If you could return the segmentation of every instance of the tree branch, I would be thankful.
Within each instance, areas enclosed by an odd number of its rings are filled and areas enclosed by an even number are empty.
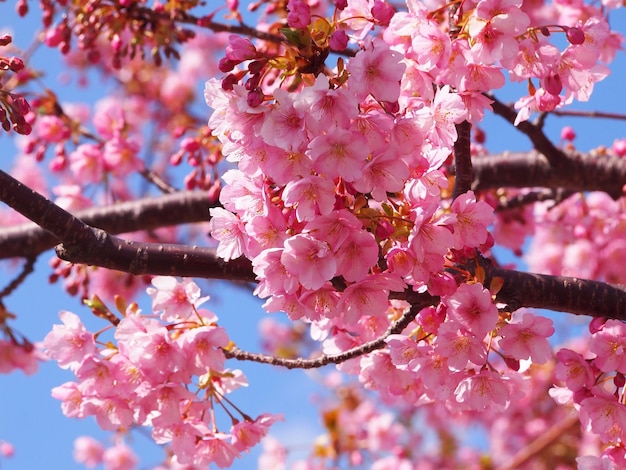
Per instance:
[[[544,155],[548,160],[551,165],[556,166],[560,165],[565,156],[564,152],[557,148],[545,134],[541,126],[527,121],[523,121],[514,126],[521,132],[528,136],[536,150]],[[511,107],[504,104],[492,95],[486,95],[493,101],[492,108],[494,113],[501,116],[511,124],[514,125],[518,113]]]
[[[191,246],[132,242],[115,237],[100,229],[90,226],[0,170],[0,199],[49,232],[64,245],[57,247],[58,256],[71,262],[88,264],[138,274],[161,274],[254,282],[255,278],[250,261],[242,257],[227,263],[217,257],[214,249]],[[490,286],[494,278],[502,278],[503,285],[497,296],[497,300],[507,304],[513,310],[523,307],[536,307],[582,315],[626,320],[626,288],[595,281],[564,277],[525,273],[497,268],[485,259],[480,262],[486,274],[485,285]],[[411,302],[416,300],[411,292],[407,292],[403,297]],[[162,218],[162,210],[155,210]]]
[[[255,278],[250,261],[243,257],[227,262],[217,256],[215,248],[173,244],[145,243],[126,240],[113,236],[99,229],[93,229],[97,234],[90,244],[71,245],[64,243],[57,246],[55,250],[58,257],[72,263],[92,265],[130,273],[136,275],[150,274],[155,275],[166,275],[235,281],[255,282]]]
[[[484,190],[505,187],[513,187],[517,188],[534,187],[560,188],[573,191],[604,191],[615,199],[624,195],[622,188],[626,182],[626,159],[608,155],[598,156],[587,154],[567,154],[559,151],[561,157],[555,165],[543,155],[525,152],[473,157],[473,177],[472,190]]]
[[[386,345],[385,341],[388,336],[402,332],[416,316],[420,310],[438,300],[428,294],[420,294],[419,298],[403,316],[390,326],[384,334],[378,338],[374,340],[335,355],[325,355],[312,359],[296,358],[298,359],[287,359],[264,354],[253,353],[244,351],[236,347],[223,351],[227,358],[231,358],[274,365],[292,369],[296,368],[307,369],[318,368],[330,364],[338,364],[353,358],[358,357],[382,348]]]
[[[523,307],[539,308],[579,315],[609,318],[626,321],[626,286],[614,285],[597,281],[568,277],[523,272],[496,267],[483,257],[480,263],[485,272],[485,286],[490,286],[495,279],[499,278],[504,282],[496,296],[496,300],[507,305],[513,311]]]
[[[92,208],[77,212],[75,216],[90,226],[100,228],[114,234],[154,229],[162,227],[199,222],[208,220],[208,208],[220,205],[215,201],[210,200],[207,193],[198,191],[185,191],[152,198],[145,198],[104,207]],[[0,228],[0,259],[16,257],[29,257],[37,255],[55,246],[60,240],[50,232],[43,229],[36,223],[26,223],[15,226]],[[0,200],[5,201],[12,194],[15,184],[9,181],[6,173],[0,171]],[[25,205],[33,197],[32,193],[22,192],[21,197],[26,198]]]
[[[458,137],[454,145],[455,175],[455,181],[453,193],[453,199],[466,192],[471,189],[472,179],[472,163],[470,146],[471,142],[470,135],[471,129],[471,125],[468,121],[464,121],[456,126]]]

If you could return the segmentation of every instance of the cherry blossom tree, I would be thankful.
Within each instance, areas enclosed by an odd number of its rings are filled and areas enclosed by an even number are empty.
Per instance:
[[[626,116],[576,107],[592,100],[624,42],[612,19],[623,13],[621,2],[489,0],[392,2],[383,0],[260,0],[256,2],[93,0],[86,2],[17,0],[17,14],[40,24],[33,45],[17,45],[8,31],[0,36],[0,115],[3,142],[16,146],[13,160],[4,152],[0,173],[0,250],[6,282],[0,286],[0,371],[35,373],[41,360],[55,361],[75,377],[50,391],[68,418],[92,419],[119,438],[108,447],[86,435],[75,442],[75,459],[89,468],[130,469],[140,465],[127,435],[142,429],[164,449],[162,469],[226,468],[257,445],[263,446],[258,468],[331,468],[347,466],[379,469],[444,468],[626,468],[626,267],[626,135],[587,151],[576,147],[577,118],[624,120]],[[231,392],[248,384],[245,366],[252,361],[280,368],[323,369],[327,396],[318,409],[325,431],[304,460],[290,460],[290,449],[272,436],[272,425],[284,418],[271,412],[250,416],[231,397]],[[44,312],[57,322],[44,338],[32,338],[12,325],[20,311],[9,311],[5,303],[52,248],[49,280],[85,304],[81,311]],[[263,300],[267,317],[259,327],[261,351],[243,350],[205,304],[212,292],[203,292],[198,279],[230,280]],[[115,83],[115,90],[86,103],[62,101],[32,57],[35,48],[61,56],[73,88]],[[487,139],[498,132],[491,122],[520,133],[532,150],[491,151]],[[546,311],[588,318],[588,326],[578,336],[554,335],[564,324]],[[479,449],[454,429],[457,424],[482,428],[487,444]],[[573,118],[557,138],[546,130],[554,116]],[[102,322],[95,332],[86,327],[84,318],[95,315]],[[0,455],[9,458],[14,448],[3,440]],[[147,292],[149,303],[137,303],[138,293]]]

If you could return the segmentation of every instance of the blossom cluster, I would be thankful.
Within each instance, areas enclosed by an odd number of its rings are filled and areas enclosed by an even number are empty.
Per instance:
[[[623,322],[617,320],[595,319],[589,325],[591,337],[586,351],[564,348],[557,352],[556,357],[558,361],[555,373],[556,378],[562,385],[550,389],[550,395],[560,404],[572,405],[579,413],[581,423],[586,431],[598,437],[605,447],[602,457],[586,456],[579,468],[597,468],[599,464],[606,468],[623,468],[626,464],[626,406],[624,402],[626,398],[624,386],[626,382],[626,327]]]
[[[626,284],[626,275],[623,264],[623,254],[626,247],[626,217],[623,212],[624,200],[615,200],[603,192],[592,192],[584,194],[575,194],[553,207],[549,204],[536,204],[534,212],[536,223],[534,238],[526,257],[529,267],[537,272],[602,280],[616,284]]]
[[[255,419],[243,414],[239,420],[229,408],[231,402],[226,396],[233,391],[248,384],[242,372],[225,368],[224,348],[228,347],[229,339],[224,329],[217,325],[217,318],[212,312],[198,307],[208,299],[201,296],[197,285],[189,281],[180,282],[170,277],[156,277],[148,291],[152,299],[153,314],[144,315],[135,304],[128,307],[123,318],[116,326],[112,340],[104,342],[87,330],[77,315],[67,311],[60,312],[61,325],[55,325],[42,344],[49,357],[57,361],[60,367],[71,370],[78,380],[53,388],[52,396],[62,401],[63,413],[68,417],[81,418],[94,415],[101,429],[123,433],[137,426],[150,426],[155,442],[169,445],[173,455],[171,463],[205,466],[212,462],[221,468],[231,465],[233,460],[258,442],[278,417],[264,413]],[[217,414],[221,408],[229,417],[229,426],[218,426]]]
[[[540,11],[517,0],[480,0],[452,18],[434,15],[425,4],[409,0],[406,11],[394,12],[386,2],[358,1],[340,2],[326,32],[329,43],[334,34],[343,30],[360,50],[334,70],[310,72],[316,77],[297,80],[305,73],[284,67],[280,81],[269,70],[278,66],[250,41],[231,36],[224,71],[232,72],[221,82],[211,79],[205,86],[205,99],[213,111],[208,124],[222,144],[224,157],[238,167],[223,174],[222,208],[211,209],[211,236],[218,241],[217,254],[227,261],[243,256],[251,260],[259,284],[255,292],[269,312],[285,311],[290,319],[309,321],[313,338],[323,342],[323,353],[337,355],[383,336],[394,319],[406,314],[410,305],[392,300],[396,292],[426,292],[441,298],[441,304],[423,309],[403,332],[387,337],[387,347],[340,364],[342,371],[355,374],[367,389],[376,390],[387,404],[399,400],[411,405],[442,402],[451,413],[479,412],[493,417],[522,396],[527,387],[520,371],[523,363],[544,364],[552,357],[548,338],[555,332],[551,321],[524,311],[513,317],[496,309],[490,290],[465,269],[476,251],[493,243],[487,228],[494,223],[493,209],[470,190],[452,199],[449,175],[445,165],[453,152],[460,122],[478,123],[491,102],[484,94],[505,85],[505,72],[510,80],[528,82],[528,95],[517,102],[517,124],[529,118],[532,111],[550,111],[576,100],[587,100],[595,84],[609,73],[599,62],[610,63],[621,41],[599,14],[552,5]],[[312,49],[322,47],[317,24],[301,1],[290,1],[288,22],[299,48],[310,35]],[[549,40],[554,33],[563,33],[567,45],[561,50]],[[373,40],[368,33],[379,26],[382,32]],[[264,73],[274,79],[263,82]],[[448,29],[455,22],[459,31]]]

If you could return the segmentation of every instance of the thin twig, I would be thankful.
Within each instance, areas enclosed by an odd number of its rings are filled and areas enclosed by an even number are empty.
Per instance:
[[[594,111],[568,110],[555,110],[549,112],[549,114],[561,117],[572,117],[595,118],[599,118],[621,120],[626,120],[626,115],[622,114],[608,112]]]
[[[516,128],[530,139],[535,149],[546,157],[549,163],[554,166],[560,164],[566,157],[563,151],[557,148],[548,138],[543,131],[542,126],[534,124],[528,121],[523,121],[517,124]],[[493,95],[486,95],[493,101],[492,108],[494,113],[502,117],[510,123],[514,124],[517,116],[517,112],[512,107],[508,106],[501,102]]]
[[[388,336],[402,332],[416,316],[423,307],[433,304],[436,298],[424,293],[422,298],[422,302],[413,304],[409,310],[400,318],[390,326],[384,334],[378,338],[374,340],[335,355],[325,355],[312,359],[306,359],[302,358],[292,359],[282,358],[264,354],[247,352],[235,347],[224,351],[227,358],[233,358],[239,360],[256,362],[293,369],[297,368],[306,369],[319,368],[329,364],[339,364],[346,361],[383,348],[387,345],[385,341]]]
[[[37,258],[36,256],[32,256],[25,259],[25,262],[19,275],[8,284],[0,293],[0,304],[2,299],[12,293],[19,285],[23,283],[28,276],[34,271],[34,266]]]

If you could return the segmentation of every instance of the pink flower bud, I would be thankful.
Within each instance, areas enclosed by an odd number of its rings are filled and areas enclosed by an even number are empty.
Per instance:
[[[301,0],[289,0],[287,7],[289,12],[287,17],[288,25],[293,28],[306,28],[309,24],[311,20],[310,8],[308,4],[305,3]]]
[[[44,38],[44,42],[47,46],[51,47],[55,47],[59,45],[64,39],[64,35],[60,27],[57,27],[47,30]]]
[[[339,10],[344,10],[348,5],[348,1],[346,0],[335,0],[335,7]]]
[[[251,107],[257,107],[262,103],[264,99],[264,95],[262,91],[258,86],[257,88],[249,92],[247,98],[247,104]]]
[[[626,155],[626,138],[622,139],[615,140],[611,148],[616,155],[620,157],[625,157]]]
[[[12,37],[8,34],[4,34],[6,35],[0,36],[0,46],[5,46],[11,43],[12,41]]]
[[[233,74],[228,74],[223,78],[222,83],[222,89],[229,91],[233,89],[234,84],[238,83],[238,78]]]
[[[595,317],[597,318],[593,318],[589,324],[589,330],[591,334],[595,334],[601,330],[608,319],[603,317]]]
[[[9,64],[9,68],[14,72],[18,72],[24,69],[25,65],[22,59],[21,59],[17,57],[12,57],[10,60]]]
[[[330,42],[329,42],[331,50],[336,51],[344,51],[347,47],[349,38],[348,37],[344,30],[338,30],[333,32],[330,38]]]
[[[237,63],[246,60],[254,59],[257,55],[257,51],[255,45],[248,39],[233,34],[229,36],[229,42],[225,52],[226,58]]]
[[[566,126],[562,128],[561,133],[561,139],[563,140],[572,141],[576,138],[576,134],[573,128],[569,126]]]
[[[554,74],[556,75],[551,75],[545,78],[543,82],[544,89],[550,94],[555,96],[559,95],[563,87],[559,74]]]
[[[229,58],[225,57],[219,60],[218,68],[221,72],[226,73],[232,71],[237,63]]]
[[[583,31],[578,28],[568,28],[566,31],[566,36],[568,40],[571,44],[576,45],[583,44],[585,41],[585,36],[583,32]]]
[[[371,10],[371,13],[377,23],[383,26],[388,26],[392,17],[395,13],[393,7],[387,3],[381,0],[375,0],[374,5]]]

